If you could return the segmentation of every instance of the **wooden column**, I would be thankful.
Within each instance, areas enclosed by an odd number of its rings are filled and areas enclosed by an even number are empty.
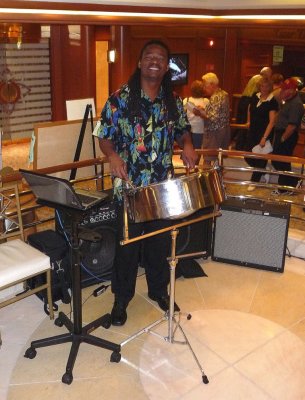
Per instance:
[[[51,57],[51,83],[52,105],[52,121],[66,120],[66,100],[70,100],[86,98],[95,98],[96,91],[95,84],[95,43],[94,26],[81,25],[79,31],[74,33],[70,31],[68,25],[55,25],[51,27],[50,49]]]
[[[223,89],[227,91],[230,94],[234,93],[234,88],[239,87],[238,82],[241,78],[240,73],[240,66],[239,68],[240,63],[238,59],[237,48],[237,28],[226,28],[225,42],[224,65],[223,69],[224,73],[223,80]]]
[[[51,84],[52,113],[52,121],[60,120],[64,120],[65,116],[63,104],[64,94],[64,76],[62,70],[63,69],[62,64],[63,64],[61,46],[60,47],[62,32],[62,27],[58,25],[51,25],[50,51],[50,62]]]
[[[110,93],[111,93],[120,87],[124,83],[128,80],[131,73],[132,73],[136,63],[136,60],[130,60],[130,41],[129,28],[125,26],[113,26],[111,29],[111,43],[109,47],[116,49],[116,61],[109,66],[109,89]]]

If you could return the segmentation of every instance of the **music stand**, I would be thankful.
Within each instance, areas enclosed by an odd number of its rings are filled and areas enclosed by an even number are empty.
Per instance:
[[[71,384],[73,380],[72,372],[78,352],[79,346],[83,342],[112,351],[110,362],[119,362],[121,358],[121,346],[90,334],[94,330],[101,326],[108,330],[111,324],[111,318],[110,314],[106,314],[83,327],[82,324],[82,308],[81,285],[81,274],[80,259],[78,225],[83,219],[85,215],[90,209],[85,211],[74,209],[70,207],[63,206],[57,203],[39,200],[38,202],[43,205],[56,209],[60,209],[66,213],[71,217],[71,258],[72,280],[73,314],[73,322],[61,311],[55,321],[55,325],[62,327],[63,325],[68,329],[68,333],[63,334],[38,340],[32,341],[30,346],[25,352],[24,357],[31,359],[35,358],[37,348],[55,345],[70,342],[72,343],[66,367],[66,371],[62,377],[62,383]]]
[[[121,348],[132,340],[145,333],[150,333],[170,343],[186,344],[189,348],[201,373],[203,383],[207,384],[209,381],[195,353],[192,348],[190,343],[180,324],[180,318],[181,312],[177,312],[179,317],[177,321],[175,317],[174,305],[175,299],[175,283],[176,279],[175,275],[176,266],[179,259],[186,258],[195,258],[204,255],[206,252],[193,253],[176,256],[176,241],[178,233],[178,228],[221,215],[220,211],[215,211],[187,221],[181,222],[165,228],[146,234],[129,239],[127,205],[125,200],[124,202],[124,240],[121,241],[121,245],[125,245],[132,242],[145,239],[145,238],[165,232],[170,230],[172,239],[171,244],[171,255],[168,259],[170,268],[170,287],[169,294],[170,300],[169,309],[162,318],[145,327],[128,338],[120,344]],[[168,322],[168,336],[163,336],[153,331],[153,328],[166,321]],[[177,329],[179,329],[185,341],[178,341],[173,338]],[[186,314],[187,319],[191,320],[191,314]]]

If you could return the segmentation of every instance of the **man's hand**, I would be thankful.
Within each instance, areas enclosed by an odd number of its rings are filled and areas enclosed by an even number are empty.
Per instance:
[[[198,158],[198,155],[194,149],[193,145],[190,143],[185,143],[183,149],[181,156],[181,158],[183,161],[184,165],[188,168],[192,169],[195,168],[196,163]]]
[[[113,153],[112,155],[108,157],[110,164],[110,169],[112,176],[118,177],[124,180],[128,180],[127,167],[126,163],[123,160],[117,153]]]
[[[128,180],[127,167],[126,163],[123,160],[115,151],[115,147],[112,141],[108,139],[103,139],[99,138],[99,144],[101,151],[105,154],[109,161],[110,165],[110,171],[112,175],[113,176],[118,177],[124,180]]]

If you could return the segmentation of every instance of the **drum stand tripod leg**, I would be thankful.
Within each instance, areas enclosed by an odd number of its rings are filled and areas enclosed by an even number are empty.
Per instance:
[[[198,359],[191,346],[189,341],[188,341],[187,337],[184,332],[180,325],[178,325],[179,328],[184,338],[185,342],[185,344],[187,344],[191,352],[196,363],[200,370],[202,375],[202,379],[203,383],[208,384],[209,382],[209,381]]]
[[[174,334],[177,327],[178,327],[184,338],[184,342],[179,342],[183,344],[187,344],[201,372],[202,376],[202,380],[206,385],[209,381],[203,370],[201,365],[191,346],[189,341],[180,324],[180,320],[176,321],[175,316],[174,310],[175,294],[175,282],[176,278],[175,276],[176,266],[178,262],[178,258],[176,256],[176,241],[178,233],[178,229],[173,229],[171,232],[172,241],[171,248],[171,256],[169,261],[170,267],[170,304],[168,318],[168,341],[171,343],[179,343],[174,340]],[[187,314],[187,319],[191,318],[191,314]]]

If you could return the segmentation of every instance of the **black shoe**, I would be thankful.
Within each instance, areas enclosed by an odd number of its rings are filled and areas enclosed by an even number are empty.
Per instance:
[[[111,321],[112,325],[116,326],[120,326],[124,325],[127,319],[127,314],[126,309],[127,307],[122,303],[118,301],[115,301],[111,312]]]
[[[148,294],[148,297],[153,300],[157,302],[160,308],[164,311],[168,311],[169,309],[170,301],[170,297],[167,295],[162,296],[158,297]],[[180,310],[179,306],[175,303],[174,304],[174,310],[175,312],[179,312]]]

